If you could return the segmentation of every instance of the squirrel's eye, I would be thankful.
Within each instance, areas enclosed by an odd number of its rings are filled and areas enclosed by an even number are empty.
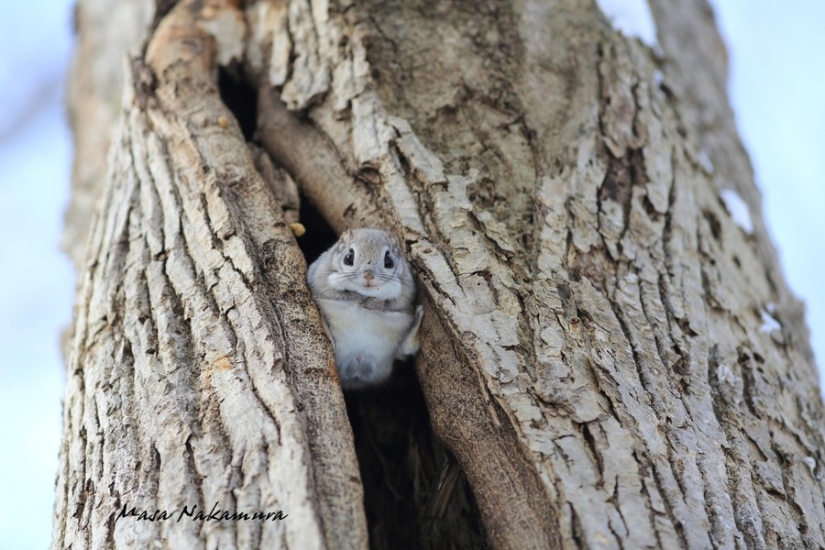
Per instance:
[[[394,262],[391,256],[390,255],[389,251],[385,251],[384,262],[384,266],[387,270],[394,267]]]
[[[351,247],[343,260],[344,265],[351,266],[353,265],[354,261],[354,251]]]

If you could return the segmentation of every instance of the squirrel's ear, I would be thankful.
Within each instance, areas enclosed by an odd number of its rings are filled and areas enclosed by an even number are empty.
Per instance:
[[[350,229],[348,229],[341,234],[340,240],[343,241],[350,241],[352,236],[352,233]]]

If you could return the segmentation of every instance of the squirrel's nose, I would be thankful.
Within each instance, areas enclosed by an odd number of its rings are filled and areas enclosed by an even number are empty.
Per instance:
[[[366,271],[363,276],[366,281],[370,281],[374,279],[375,277],[374,273],[371,271]]]

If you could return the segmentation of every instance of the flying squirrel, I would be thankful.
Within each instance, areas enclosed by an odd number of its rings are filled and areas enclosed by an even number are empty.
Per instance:
[[[343,389],[357,389],[380,384],[390,377],[394,360],[413,355],[419,350],[418,333],[424,307],[416,304],[416,288],[409,265],[402,254],[399,241],[390,233],[377,229],[363,228],[346,230],[335,244],[309,266],[307,278],[312,295],[321,312],[334,346],[336,363]]]

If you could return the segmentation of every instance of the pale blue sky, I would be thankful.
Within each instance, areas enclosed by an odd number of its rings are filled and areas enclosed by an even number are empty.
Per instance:
[[[4,0],[0,4],[0,251],[6,259],[0,274],[0,443],[0,529],[0,550],[46,549],[50,541],[53,494],[61,423],[63,368],[58,345],[59,334],[71,317],[74,279],[67,259],[57,250],[68,193],[71,148],[62,107],[62,80],[71,45],[69,0],[31,0],[27,2]],[[806,301],[813,344],[818,357],[825,357],[825,297],[820,280],[825,277],[825,256],[822,243],[825,231],[825,103],[820,99],[825,82],[822,59],[825,55],[825,2],[810,0],[714,0],[718,17],[731,51],[732,71],[730,89],[739,127],[756,169],[758,183],[763,192],[765,213],[792,289]]]

